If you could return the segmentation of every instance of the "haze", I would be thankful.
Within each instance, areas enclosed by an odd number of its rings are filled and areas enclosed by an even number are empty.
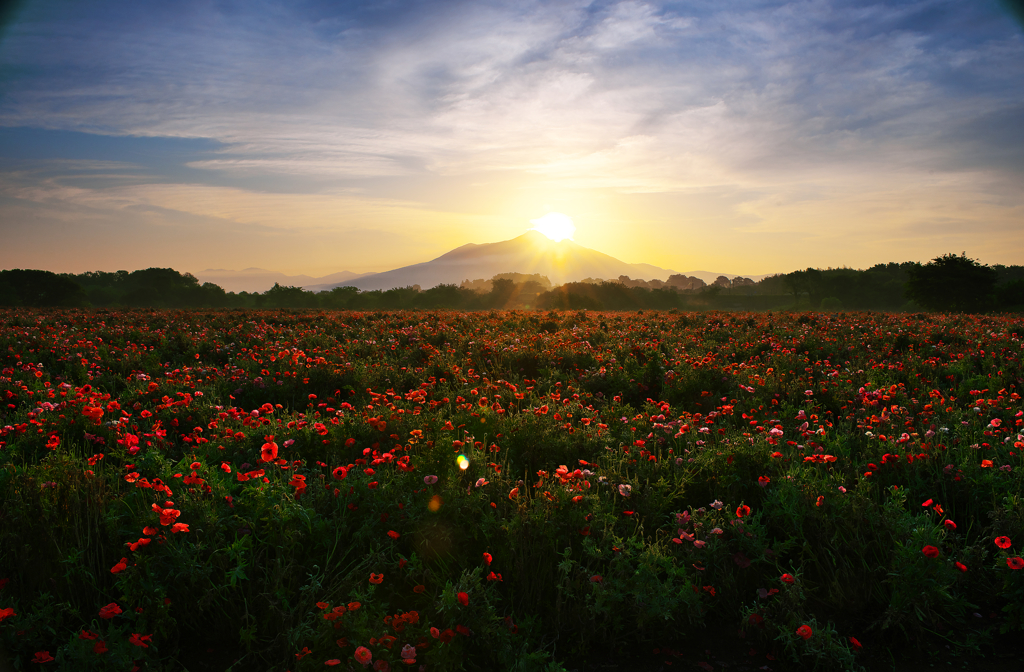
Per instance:
[[[258,267],[296,274],[384,271],[434,258],[466,243],[490,243],[520,236],[549,212],[571,217],[574,242],[626,261],[682,270],[701,268],[752,275],[815,266],[864,266],[964,252],[987,263],[1024,264],[1024,39],[1010,6],[993,1],[785,2],[251,2],[247,3],[29,0],[9,11],[0,40],[0,266],[71,272],[168,267],[189,271]]]

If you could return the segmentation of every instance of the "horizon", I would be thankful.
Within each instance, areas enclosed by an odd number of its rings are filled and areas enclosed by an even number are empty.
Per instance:
[[[761,276],[809,267],[864,268],[901,259],[920,262],[961,250],[988,265],[1024,265],[1024,192],[1024,33],[1016,3],[985,0],[973,3],[824,1],[747,3],[712,6],[688,2],[423,3],[383,7],[378,3],[270,2],[236,8],[189,1],[168,7],[115,0],[82,5],[26,0],[0,17],[0,235],[0,266],[74,273],[168,267],[197,275],[212,269],[252,268],[317,278],[341,272],[379,273],[431,260],[463,245],[502,242],[536,229],[624,261],[670,269],[730,269],[726,275]]]

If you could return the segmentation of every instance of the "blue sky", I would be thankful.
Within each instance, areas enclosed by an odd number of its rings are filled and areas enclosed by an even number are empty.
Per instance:
[[[964,252],[987,263],[1024,264],[1024,31],[1008,6],[992,0],[887,2],[178,2],[28,1],[19,6],[0,36],[0,265],[78,272],[168,266],[189,271],[252,266],[315,275],[343,270],[378,271],[430,259],[467,242],[491,242],[516,237],[547,211],[563,212],[575,219],[577,242],[624,259],[668,268],[758,274],[812,266],[863,266]]]

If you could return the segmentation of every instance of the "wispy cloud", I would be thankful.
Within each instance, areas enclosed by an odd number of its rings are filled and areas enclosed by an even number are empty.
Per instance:
[[[722,226],[791,232],[803,229],[801,212],[828,212],[828,205],[868,217],[886,210],[907,236],[949,210],[950,193],[960,194],[957,221],[968,227],[1016,217],[1022,202],[1012,187],[1024,171],[1024,42],[1020,28],[994,2],[809,0],[797,2],[445,2],[341,4],[254,2],[233,9],[198,1],[166,5],[129,2],[61,4],[31,1],[0,47],[4,92],[0,98],[0,125],[108,134],[212,139],[218,144],[179,162],[197,175],[165,177],[179,186],[125,187],[135,196],[200,215],[247,221],[233,194],[255,193],[250,202],[268,218],[298,206],[293,223],[330,222],[322,204],[345,192],[345,209],[392,200],[394,185],[422,179],[504,180],[505,188],[634,194],[732,191],[734,219]],[[291,190],[321,194],[304,206],[269,195],[277,178]],[[419,191],[400,206],[442,212],[444,205]],[[941,206],[901,209],[900,200],[909,194]],[[790,204],[783,218],[765,205],[781,201]],[[107,191],[97,198],[121,198],[124,194]]]

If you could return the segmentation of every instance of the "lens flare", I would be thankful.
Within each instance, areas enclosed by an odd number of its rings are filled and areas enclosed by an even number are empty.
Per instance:
[[[443,501],[441,497],[435,494],[431,499],[428,504],[428,509],[432,512],[436,512],[442,507]]]
[[[465,470],[469,467],[469,459],[463,454],[459,454],[456,459],[458,465],[460,469]]]

